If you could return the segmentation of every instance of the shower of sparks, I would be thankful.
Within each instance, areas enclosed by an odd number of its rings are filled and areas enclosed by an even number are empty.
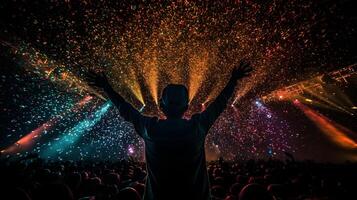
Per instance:
[[[312,45],[310,29],[315,25],[302,20],[308,18],[315,20],[314,13],[304,13],[304,9],[314,6],[310,3],[300,4],[294,2],[295,9],[288,13],[281,14],[279,6],[275,3],[261,5],[253,2],[243,2],[225,4],[211,3],[178,2],[174,1],[165,5],[159,3],[134,5],[130,6],[132,14],[125,20],[115,13],[120,12],[114,8],[104,7],[105,15],[98,19],[98,10],[93,10],[89,7],[83,18],[88,21],[86,26],[90,40],[84,40],[91,50],[91,54],[89,58],[76,51],[72,52],[71,57],[76,57],[76,62],[93,63],[93,58],[99,58],[102,64],[94,67],[103,68],[107,70],[118,91],[129,99],[132,93],[140,102],[149,105],[146,113],[156,113],[159,96],[163,88],[169,83],[177,83],[186,85],[189,89],[190,99],[193,105],[214,99],[223,87],[233,67],[243,59],[251,60],[256,68],[255,72],[251,78],[244,80],[244,84],[238,89],[234,104],[238,102],[242,97],[264,81],[271,74],[277,76],[293,62],[297,61],[302,54],[301,47],[307,48],[311,51],[317,51],[317,49],[310,48]],[[145,91],[144,97],[141,97],[141,91]],[[128,87],[131,93],[124,92]]]
[[[11,103],[4,103],[2,110],[12,116],[6,127],[0,131],[6,133],[2,138],[11,143],[0,145],[9,146],[25,136],[21,133],[49,131],[45,137],[40,137],[32,151],[46,157],[76,159],[116,159],[125,157],[128,153],[142,157],[143,145],[132,126],[121,118],[117,109],[110,109],[108,103],[98,109],[92,117],[87,118],[93,111],[91,105],[61,118],[61,122],[54,125],[45,123],[67,109],[90,93],[94,95],[97,106],[104,98],[101,92],[90,88],[84,80],[85,72],[89,70],[105,72],[115,90],[144,114],[151,115],[159,115],[159,101],[163,88],[170,83],[183,84],[188,88],[190,101],[189,115],[202,110],[210,104],[224,87],[228,80],[232,69],[243,60],[251,61],[254,70],[251,76],[239,81],[235,94],[226,110],[211,129],[207,141],[207,150],[212,149],[211,158],[221,156],[228,158],[261,158],[267,156],[280,156],[285,151],[295,152],[294,141],[301,139],[301,130],[291,130],[289,124],[293,123],[278,116],[286,110],[270,108],[268,104],[254,101],[260,96],[281,87],[300,80],[306,80],[317,72],[327,70],[331,63],[329,58],[334,58],[337,63],[344,61],[347,56],[344,51],[337,49],[331,50],[331,43],[341,36],[331,27],[330,21],[337,21],[343,19],[336,3],[326,2],[294,0],[254,1],[137,1],[55,1],[51,3],[35,4],[36,11],[29,11],[25,4],[10,5],[17,11],[8,15],[15,22],[5,27],[4,34],[0,34],[1,44],[9,49],[9,56],[14,58],[18,72],[14,74],[0,76],[2,85],[10,85],[8,90],[0,85],[0,90],[10,92]],[[355,30],[340,29],[352,36]],[[348,108],[356,106],[348,103]],[[24,24],[16,24],[22,20]],[[0,8],[7,6],[6,2]]]
[[[50,81],[65,87],[69,89],[69,90],[73,90],[82,94],[85,91],[89,92],[96,95],[101,99],[106,100],[103,96],[92,89],[84,82],[77,77],[72,73],[65,66],[54,61],[49,59],[46,55],[39,52],[35,49],[30,47],[29,45],[24,43],[18,47],[15,46],[8,43],[5,44],[11,47],[12,51],[17,55],[20,55],[25,63],[21,64],[26,67],[26,70],[33,72],[38,75],[44,77]]]

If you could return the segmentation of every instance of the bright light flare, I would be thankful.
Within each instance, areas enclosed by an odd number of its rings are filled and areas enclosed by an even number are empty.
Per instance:
[[[205,103],[201,103],[201,111],[202,113],[205,109],[206,111],[206,104]]]
[[[321,114],[317,112],[305,105],[299,102],[294,101],[294,105],[295,105],[300,109],[301,109],[306,116],[312,121],[313,121],[320,130],[332,141],[336,144],[344,148],[349,149],[357,149],[357,142],[348,136],[348,134],[355,135],[352,131],[333,121]]]
[[[306,102],[310,102],[310,103],[314,101],[310,100],[312,99],[306,98],[305,99]]]
[[[343,103],[336,101],[336,99],[331,95],[329,95],[327,91],[323,90],[319,92],[317,91],[319,90],[315,90],[307,88],[304,90],[319,100],[323,102],[328,105],[330,109],[340,110],[341,111],[350,114],[352,113],[346,108],[345,107]]]
[[[49,121],[43,124],[39,127],[27,134],[16,142],[2,151],[2,153],[7,154],[15,154],[20,152],[25,151],[31,148],[40,137],[42,133],[43,133],[48,130],[53,126],[54,122],[53,121]]]

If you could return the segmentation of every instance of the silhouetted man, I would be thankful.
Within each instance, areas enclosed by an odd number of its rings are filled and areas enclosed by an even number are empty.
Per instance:
[[[210,128],[225,108],[229,99],[233,93],[238,80],[248,75],[252,70],[249,64],[242,62],[239,67],[234,68],[230,79],[225,87],[215,100],[202,113],[194,114],[189,120],[181,118],[188,108],[189,98],[187,89],[184,85],[170,84],[163,90],[160,102],[160,108],[168,119],[159,119],[155,117],[144,116],[118,94],[113,89],[104,75],[97,75],[93,74],[89,76],[91,84],[98,87],[103,88],[110,99],[119,110],[122,117],[133,124],[137,133],[142,137],[145,143],[145,151],[148,176],[147,176],[144,200],[171,200],[175,199],[186,200],[203,200],[210,199],[209,183],[206,166],[205,151],[205,138]]]

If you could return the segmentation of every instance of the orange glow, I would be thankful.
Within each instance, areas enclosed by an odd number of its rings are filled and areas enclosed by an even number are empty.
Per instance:
[[[209,68],[209,53],[207,50],[203,49],[200,53],[196,54],[190,58],[189,63],[189,101],[191,102],[198,90],[201,86],[205,78],[205,76]]]
[[[239,88],[234,99],[233,104],[234,105],[247,93],[253,88],[254,88],[254,84],[257,82],[255,80],[251,80],[253,81],[248,82],[243,85],[241,85],[241,88]]]
[[[349,149],[357,149],[357,145],[356,141],[347,136],[350,135],[354,134],[352,131],[341,125],[329,119],[321,114],[317,112],[297,101],[296,103],[294,100],[294,105],[301,109],[308,118],[315,123],[318,128],[332,141],[336,144],[344,148]]]
[[[122,73],[119,68],[113,68],[113,70],[112,72],[114,77],[120,77],[120,80],[124,82],[124,84],[113,84],[119,88],[122,86],[127,87],[135,97],[137,99],[141,102],[142,106],[143,105],[145,104],[141,90],[139,83],[138,78],[134,69],[130,68],[128,70],[125,74]]]
[[[311,103],[313,101],[311,99],[305,98],[305,102],[306,101]]]
[[[79,106],[83,106],[89,102],[93,97],[91,96],[87,96],[85,97],[81,100],[81,101],[76,104]]]
[[[156,105],[158,105],[158,82],[159,78],[158,63],[157,53],[155,50],[152,54],[148,51],[144,51],[143,55],[144,59],[142,59],[143,61],[143,69],[145,72],[145,74],[144,79],[147,85]]]
[[[236,93],[233,103],[235,106],[239,100],[243,97],[250,91],[254,89],[260,82],[264,82],[265,79],[267,74],[266,65],[265,67],[263,63],[252,63],[253,66],[260,66],[259,68],[255,68],[254,71],[254,73],[252,73],[252,76],[239,81],[237,87],[235,95]]]

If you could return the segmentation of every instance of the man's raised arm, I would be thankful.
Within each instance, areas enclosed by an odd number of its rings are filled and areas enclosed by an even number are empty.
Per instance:
[[[228,101],[232,96],[234,92],[234,90],[238,80],[244,77],[248,76],[252,69],[249,63],[243,62],[241,62],[239,66],[234,68],[230,79],[225,87],[213,102],[208,106],[206,110],[199,114],[198,113],[199,120],[206,133],[207,133],[209,129],[213,124],[215,121],[224,110],[227,106]]]
[[[106,76],[102,73],[103,74],[88,73],[87,75],[87,79],[90,85],[93,86],[103,89],[106,94],[111,101],[117,108],[119,111],[121,116],[127,121],[131,122],[134,126],[139,135],[142,135],[143,130],[145,123],[147,117],[144,116],[129,103],[119,94],[113,89],[108,80]]]

